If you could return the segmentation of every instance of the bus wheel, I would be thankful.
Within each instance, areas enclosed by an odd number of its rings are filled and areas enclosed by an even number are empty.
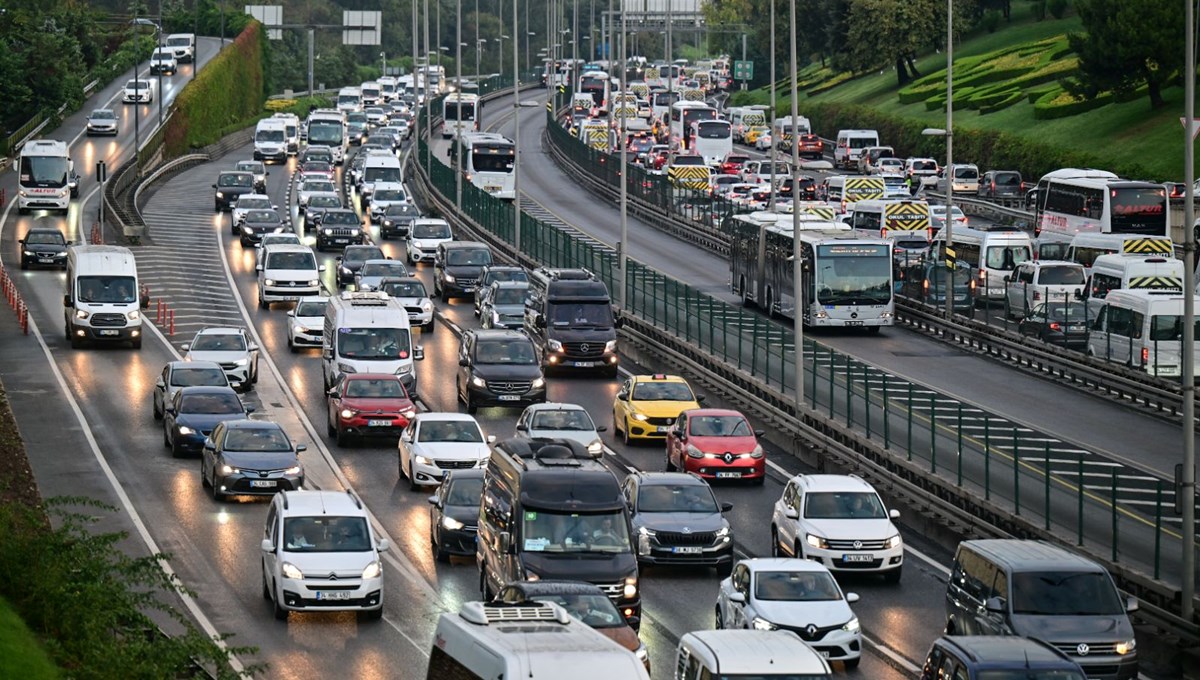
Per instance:
[[[743,307],[748,307],[752,306],[752,302],[749,296],[749,292],[747,287],[747,283],[744,276],[740,278],[739,289],[741,292],[741,303]]]

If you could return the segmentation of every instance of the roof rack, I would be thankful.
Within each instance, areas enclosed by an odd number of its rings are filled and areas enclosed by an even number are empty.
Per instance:
[[[460,610],[460,615],[466,621],[479,625],[489,625],[493,623],[539,621],[556,622],[562,624],[569,624],[570,620],[565,611],[560,607],[551,603],[532,601],[509,603],[494,601],[489,603],[479,602],[465,602]]]
[[[347,489],[345,492],[354,502],[359,509],[363,509],[363,505],[360,499],[355,495],[351,489]]]
[[[386,292],[378,291],[363,292],[359,291],[343,291],[340,296],[342,300],[349,302],[353,306],[385,306],[390,297]]]

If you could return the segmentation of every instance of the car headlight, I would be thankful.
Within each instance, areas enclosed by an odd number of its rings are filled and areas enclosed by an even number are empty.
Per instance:
[[[444,528],[450,530],[458,530],[463,528],[464,523],[448,516],[443,517],[441,524]]]
[[[355,412],[349,409],[344,409],[339,413],[343,419],[349,419],[354,417]]]
[[[811,534],[806,534],[806,541],[810,546],[821,549],[828,549],[828,544],[825,538]]]
[[[36,253],[32,251],[26,250],[22,253],[28,257],[32,257],[36,256]]]
[[[320,282],[318,281],[320,280],[311,280],[307,282],[308,287],[309,286],[318,286]]]
[[[545,386],[545,379],[542,377],[538,377],[532,381],[531,385],[531,389],[539,389]]]
[[[588,452],[592,455],[600,455],[603,451],[603,442],[598,439],[587,445]]]
[[[547,346],[550,351],[557,352],[562,351],[563,347],[562,343],[560,341],[553,339],[547,339]]]
[[[406,375],[412,372],[413,368],[411,364],[402,364],[395,370],[394,375]]]
[[[751,458],[756,459],[760,459],[764,457],[765,453],[763,448],[761,444],[755,446],[755,449],[751,453]]]
[[[298,475],[302,473],[302,466],[296,465],[298,466],[293,466],[285,470],[285,475]]]
[[[327,228],[323,230],[324,235],[329,236],[333,235],[333,230],[329,228]]]
[[[604,353],[610,353],[615,352],[617,348],[617,340],[606,341]]]
[[[860,625],[858,617],[854,617],[843,626],[842,629],[843,631],[852,632],[858,632],[860,629]]]
[[[129,312],[126,315],[129,320],[138,320],[140,317],[140,312],[136,310]]]
[[[190,435],[195,434],[195,430],[189,427],[185,426],[179,426],[178,431],[179,435]]]
[[[75,312],[76,318],[81,319],[87,319],[90,315],[90,313],[84,310],[80,309]]]
[[[428,300],[424,300],[420,305],[421,309],[426,312],[432,312],[433,308],[432,302]]]
[[[638,593],[637,576],[632,576],[630,577],[626,577],[622,593],[625,599],[631,599],[636,597]]]
[[[891,549],[900,547],[902,543],[901,538],[899,534],[889,537],[885,542],[885,546],[887,549]]]
[[[338,362],[338,371],[344,374],[349,374],[356,373],[356,369],[351,365],[343,362]]]
[[[644,414],[635,412],[631,416],[636,420],[644,422],[648,421],[648,417]]]
[[[486,381],[478,376],[472,376],[471,380],[471,384],[477,387],[482,388],[486,388]]]
[[[433,461],[427,457],[418,454],[415,458],[415,462],[420,465],[430,466],[434,465]]]
[[[216,193],[216,197],[219,198],[224,198],[224,193],[219,191],[217,192]]]
[[[688,444],[686,448],[686,452],[688,457],[698,459],[703,457],[704,453],[699,449],[692,444]]]
[[[1120,642],[1115,645],[1115,650],[1118,655],[1125,655],[1133,653],[1136,649],[1136,639],[1131,639],[1126,641]]]
[[[304,576],[302,572],[294,565],[288,562],[283,562],[281,565],[281,570],[284,577],[293,580],[303,580]]]
[[[243,358],[233,362],[236,366],[245,366],[249,363],[247,358]]]
[[[361,577],[363,579],[371,579],[378,578],[382,572],[381,564],[377,559],[366,566],[363,571]]]
[[[383,226],[389,227],[393,226],[393,221],[391,220],[384,220],[383,222]]]
[[[760,617],[756,616],[751,623],[754,630],[776,630],[777,626],[769,621]]]
[[[640,644],[635,652],[635,656],[644,664],[648,664],[648,651],[644,644]]]
[[[715,533],[716,538],[723,539],[729,537],[731,533],[730,527],[724,526]]]
[[[265,279],[263,283],[267,286],[274,286],[276,283],[276,281],[272,279]]]
[[[455,276],[449,273],[445,273],[444,276],[444,281],[450,283],[452,283],[456,281]]]
[[[357,229],[351,229],[350,231],[350,235],[353,236],[358,236],[359,234],[359,230]]]
[[[221,466],[221,471],[223,475],[229,475],[234,473],[238,470],[226,464]]]

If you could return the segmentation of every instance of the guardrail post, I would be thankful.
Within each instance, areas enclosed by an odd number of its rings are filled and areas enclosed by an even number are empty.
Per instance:
[[[1112,538],[1111,559],[1113,563],[1118,563],[1118,544],[1119,518],[1117,506],[1117,467],[1112,467],[1111,472],[1110,501],[1112,525]]]
[[[884,446],[885,450],[890,450],[890,437],[889,422],[890,400],[888,385],[888,372],[883,372],[883,391],[882,395]],[[815,364],[814,366],[814,376],[815,374]]]
[[[930,445],[930,451],[931,473],[936,474],[936,417],[937,393],[930,393],[930,400],[929,423]]]
[[[1050,465],[1050,445],[1048,441],[1044,443],[1044,486],[1045,496],[1044,519],[1044,527],[1048,532],[1051,522],[1051,512],[1050,507],[1051,503],[1050,492],[1051,491],[1050,474],[1051,470]]]
[[[1077,540],[1077,546],[1083,546],[1083,533],[1084,517],[1083,513],[1084,499],[1084,462],[1082,453],[1077,454],[1078,472],[1078,496],[1077,505],[1078,509]]]
[[[870,394],[869,375],[869,367],[864,363],[863,368],[864,407],[864,420],[867,439],[871,439],[871,420],[870,416],[871,408]]]
[[[913,400],[913,384],[909,381],[908,386],[907,413],[907,443],[906,447],[907,453],[907,461],[912,462],[912,445],[914,409]]]
[[[1153,564],[1153,577],[1157,580],[1160,574],[1160,570],[1162,521],[1162,480],[1157,480],[1156,485],[1155,522],[1155,542]]]
[[[985,500],[990,500],[990,453],[991,449],[990,444],[990,415],[985,415],[985,435],[984,440],[985,444],[984,451],[984,476]]]
[[[834,373],[835,363],[834,350],[830,346],[829,353],[829,359],[827,367],[829,378],[828,392],[829,406],[829,418],[833,420],[835,413],[834,403],[835,401],[835,388]]]
[[[1013,426],[1013,464],[1014,486],[1014,496],[1015,514],[1020,517],[1019,471],[1019,437],[1017,428]]]
[[[853,422],[852,395],[853,387],[853,377],[851,361],[851,357],[847,353],[845,366],[846,404],[846,420],[847,426],[852,426]]]

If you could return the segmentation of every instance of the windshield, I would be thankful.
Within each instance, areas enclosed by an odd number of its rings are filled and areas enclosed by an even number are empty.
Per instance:
[[[116,117],[112,110],[104,109],[97,109],[92,112],[91,118],[99,120],[100,119],[115,119]]]
[[[358,106],[360,103],[360,97],[356,94],[348,94],[346,95],[339,95],[337,102],[339,106],[347,105]]]
[[[252,175],[239,173],[237,174],[222,174],[219,179],[218,183],[220,187],[249,187],[253,186],[254,179]]]
[[[415,217],[419,215],[419,211],[414,206],[407,204],[401,205],[392,205],[387,208],[385,212],[385,217],[393,218],[398,217]]]
[[[261,129],[256,132],[255,139],[256,142],[283,142],[285,138],[284,130],[280,129]]]
[[[730,124],[726,121],[708,121],[697,124],[697,134],[700,138],[709,139],[728,139],[731,133]]]
[[[310,144],[331,145],[340,145],[342,141],[342,125],[331,122],[311,122],[308,127],[308,138]]]
[[[95,276],[78,276],[78,301],[89,303],[132,303],[137,301],[135,279],[130,276],[110,276],[99,275]]]
[[[255,161],[240,161],[235,166],[237,170],[251,172],[258,174],[262,174],[265,172],[265,168],[262,163]]]
[[[345,397],[366,398],[380,398],[387,399],[402,398],[407,396],[402,385],[398,379],[353,379],[346,382]]]
[[[372,550],[366,519],[362,517],[346,517],[315,516],[285,518],[283,534],[284,549],[290,552],[364,552]]]
[[[531,365],[536,363],[536,357],[532,343],[528,339],[510,340],[488,340],[478,342],[475,349],[475,362],[482,364],[508,364]]]
[[[233,394],[195,394],[191,395],[184,395],[181,399],[179,413],[215,415],[222,414],[238,414],[243,413],[243,407],[238,397]]]
[[[368,183],[375,182],[392,182],[399,183],[401,180],[401,171],[399,167],[387,166],[382,167],[366,167],[364,171],[363,181]]]
[[[126,89],[149,89],[151,83],[147,80],[138,80],[136,81],[132,80],[127,82]]]
[[[591,628],[622,628],[629,626],[609,598],[601,593],[539,594],[532,595],[530,599],[541,602],[550,602],[560,605],[572,616]]]
[[[821,305],[874,304],[886,304],[891,298],[892,259],[887,245],[862,244],[858,245],[821,245],[817,247],[819,270],[816,275],[817,300]]]
[[[823,492],[807,493],[804,497],[804,517],[812,519],[884,519],[887,515],[878,496],[872,492],[847,492]]]
[[[251,210],[246,212],[245,221],[250,222],[260,222],[277,223],[281,221],[279,214],[273,210]]]
[[[587,412],[581,409],[555,409],[553,410],[542,410],[535,413],[531,423],[531,430],[550,430],[595,431],[595,425]]]
[[[169,38],[167,42],[167,46],[191,46],[191,38]]]
[[[715,497],[707,485],[697,484],[656,484],[641,486],[638,495],[637,508],[639,512],[654,513],[715,513],[719,512]]]
[[[255,427],[251,428],[231,428],[227,429],[222,448],[227,451],[268,452],[283,452],[291,450],[291,444],[283,430],[277,427]]]
[[[308,207],[311,208],[342,208],[340,199],[333,196],[314,196],[309,200]]]
[[[1110,220],[1113,233],[1133,233],[1159,235],[1167,235],[1165,188],[1122,188],[1110,190],[1111,213]]]
[[[63,245],[67,242],[61,233],[56,231],[31,231],[25,236],[25,245],[36,244],[48,244]]]
[[[42,156],[24,156],[20,157],[20,183],[25,186],[44,187],[66,187],[69,168],[69,160],[64,157]]]
[[[1064,572],[1020,572],[1013,574],[1010,587],[1013,614],[1078,616],[1093,615],[1122,615],[1125,610],[1116,590],[1107,574],[1103,572],[1091,572],[1068,571]]]
[[[623,512],[608,512],[592,514],[573,514],[527,509],[523,516],[521,549],[528,552],[561,553],[591,552],[606,553],[626,553],[631,550],[626,522]]]
[[[687,383],[668,381],[655,381],[653,382],[639,382],[634,386],[631,399],[635,401],[695,401],[694,395]]]
[[[385,189],[383,190],[376,190],[373,195],[372,201],[405,201],[405,195],[402,190],[394,189]]]
[[[172,386],[184,387],[189,386],[225,386],[229,383],[223,371],[218,368],[176,368],[171,374],[170,382]]]
[[[987,249],[985,267],[995,270],[1004,271],[1013,271],[1017,265],[1031,259],[1031,249],[1027,244],[1017,246],[992,246]]]
[[[377,247],[359,247],[355,248],[347,248],[344,252],[343,263],[351,263],[364,262],[368,260],[377,259],[382,260],[386,258],[381,249]],[[395,274],[399,276],[403,276],[406,274]]]
[[[304,318],[320,317],[324,316],[326,306],[326,302],[300,302],[295,311],[295,317]]]
[[[360,271],[361,276],[366,277],[380,277],[389,276],[402,277],[408,274],[406,266],[402,262],[389,261],[385,262],[370,262],[365,264]]]
[[[1150,340],[1155,341],[1181,341],[1183,337],[1183,317],[1176,315],[1156,315],[1151,317]],[[1200,329],[1200,319],[1196,320],[1195,328]],[[1194,336],[1200,338],[1200,335]]]
[[[1085,279],[1085,275],[1084,271],[1081,267],[1061,266],[1047,266],[1041,268],[1038,277],[1038,283],[1042,285],[1080,285],[1084,283]]]
[[[346,115],[346,123],[355,124],[364,124],[368,122],[367,117],[365,112],[351,112]]]
[[[523,304],[527,291],[527,287],[507,287],[505,288],[497,288],[492,298],[493,305],[518,305]]]
[[[483,489],[483,477],[456,479],[454,475],[450,475],[448,486],[445,496],[445,504],[449,506],[466,507],[479,507]]]
[[[413,228],[413,237],[420,239],[448,239],[452,238],[449,226],[445,224],[437,223],[439,224],[416,224]]]
[[[243,352],[247,349],[244,337],[237,333],[201,333],[195,337],[190,347],[190,351],[218,351]]]
[[[613,327],[612,307],[606,302],[552,302],[547,304],[550,324],[557,327],[573,327],[590,326],[606,328]]]
[[[492,260],[490,251],[486,249],[452,249],[446,254],[447,264],[451,266],[481,266],[490,264]]]
[[[326,148],[317,148],[310,146],[305,152],[303,157],[305,163],[312,162],[323,162],[329,164],[333,164],[332,153]]]
[[[474,420],[449,420],[445,421],[431,420],[425,420],[420,422],[417,441],[426,443],[449,442],[472,443],[482,443],[484,439],[478,425]]]
[[[744,418],[740,416],[730,415],[713,416],[705,415],[703,416],[693,416],[689,418],[689,434],[694,436],[717,437],[736,437],[749,436],[754,433]]]
[[[330,163],[322,161],[308,161],[310,162],[305,162],[301,169],[301,173],[332,173],[332,166]]]
[[[357,215],[351,211],[345,211],[339,210],[325,213],[322,219],[322,224],[327,225],[352,225],[356,226],[360,225],[359,219]],[[361,256],[352,256],[352,254],[347,254],[346,259],[353,261],[359,259],[368,259]]]
[[[311,270],[315,271],[317,267],[314,255],[309,252],[279,252],[269,254],[265,268],[270,269],[295,270]]]
[[[973,167],[956,167],[954,170],[954,179],[964,179],[973,180],[978,179],[979,175],[978,170]]]
[[[410,359],[410,334],[408,329],[374,327],[372,328],[338,328],[337,351],[339,356],[348,359],[389,361]]]
[[[768,571],[754,573],[754,597],[759,600],[778,601],[834,601],[842,599],[840,590],[828,572],[801,571],[790,572],[780,571]]]
[[[392,282],[381,285],[381,290],[391,296],[405,298],[423,298],[427,296],[426,291],[422,283],[418,282]]]

